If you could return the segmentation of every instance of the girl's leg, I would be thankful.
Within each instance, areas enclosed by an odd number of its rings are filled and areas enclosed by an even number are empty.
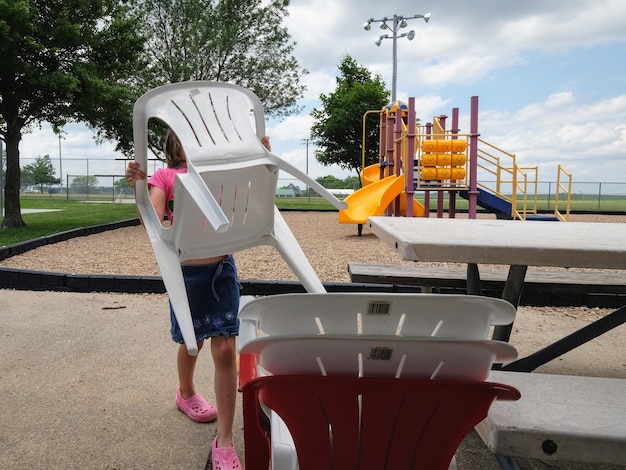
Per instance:
[[[177,366],[179,381],[179,387],[182,397],[186,400],[195,395],[194,374],[196,364],[198,356],[193,356],[189,355],[185,344],[180,344],[177,355]],[[198,351],[200,351],[203,345],[203,342],[198,342]]]
[[[211,348],[215,369],[214,383],[216,399],[216,404],[218,412],[217,431],[217,447],[231,447],[233,436],[233,426],[236,406],[237,390],[236,340],[234,336],[228,337],[218,336],[211,338]]]

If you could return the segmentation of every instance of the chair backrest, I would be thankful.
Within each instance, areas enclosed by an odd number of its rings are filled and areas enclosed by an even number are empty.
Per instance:
[[[484,382],[436,381],[338,377],[297,376],[264,377],[251,381],[243,388],[246,449],[246,469],[268,469],[268,455],[261,428],[264,418],[258,404],[263,403],[277,413],[286,424],[295,444],[300,470],[349,468],[364,470],[395,469],[415,469],[446,470],[463,437],[486,416],[493,399],[519,400],[519,391],[506,385]]]
[[[241,310],[239,317],[241,322],[239,346],[243,346],[260,335],[276,336],[297,334],[312,335],[322,334],[341,335],[383,335],[403,337],[424,336],[464,339],[487,339],[491,325],[506,325],[512,323],[515,317],[515,309],[510,303],[500,299],[478,296],[430,294],[368,293],[328,293],[324,294],[290,294],[269,296],[253,300]]]
[[[256,95],[244,88],[231,84],[219,82],[196,82],[176,83],[157,88],[145,94],[137,101],[136,110],[142,110],[137,116],[139,126],[146,125],[149,118],[157,118],[172,128],[185,148],[187,159],[195,165],[212,164],[216,162],[233,163],[243,160],[252,160],[265,155],[264,148],[258,139],[264,135],[264,114],[262,104]],[[249,152],[256,147],[256,152]]]

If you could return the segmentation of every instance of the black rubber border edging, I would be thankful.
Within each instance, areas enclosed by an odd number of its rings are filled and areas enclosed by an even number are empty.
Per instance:
[[[16,269],[0,267],[0,288],[22,290],[45,291],[88,292],[159,293],[166,292],[161,277],[157,276],[87,275]],[[115,229],[140,225],[139,219],[135,218],[113,223],[80,228],[14,244],[0,248],[0,261],[26,252],[39,247],[79,237],[92,235]]]

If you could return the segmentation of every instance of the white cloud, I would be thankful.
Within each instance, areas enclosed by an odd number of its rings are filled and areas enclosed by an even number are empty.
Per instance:
[[[310,130],[313,123],[313,118],[307,114],[302,114],[288,117],[284,120],[268,128],[268,132],[271,137],[272,143],[280,140],[285,141],[302,140],[310,137]]]
[[[626,4],[623,0],[548,2],[541,0],[506,2],[499,0],[449,0],[445,2],[425,1],[409,5],[403,0],[376,1],[372,0],[296,0],[291,3],[285,23],[297,44],[294,55],[309,72],[304,81],[308,89],[302,101],[303,112],[279,122],[268,122],[268,131],[276,153],[304,171],[306,164],[306,149],[302,141],[309,136],[312,120],[308,112],[319,105],[319,95],[333,92],[341,56],[347,53],[374,72],[379,72],[390,89],[392,74],[392,41],[387,39],[377,48],[373,42],[383,31],[374,27],[368,33],[361,26],[368,18],[433,12],[429,23],[414,18],[405,31],[413,29],[417,37],[411,42],[404,38],[398,40],[398,97],[405,100],[410,96],[415,97],[417,114],[423,122],[431,121],[433,115],[449,114],[452,107],[460,107],[460,126],[467,132],[470,96],[480,96],[479,132],[482,138],[516,155],[524,164],[539,165],[543,178],[555,178],[556,165],[561,161],[574,175],[575,181],[580,178],[602,181],[626,181],[626,97],[623,78],[626,74],[626,31],[623,26]],[[71,125],[62,143],[64,174],[74,158],[91,158],[89,173],[116,171],[124,163],[95,159],[117,157],[111,144],[95,146],[90,129]],[[49,154],[56,165],[59,139],[46,126],[41,130],[24,137],[20,152],[25,159]],[[320,166],[313,157],[314,149],[310,148],[308,161],[310,175],[322,176],[332,173],[339,177],[349,176],[348,172]],[[82,160],[76,171],[87,171]]]

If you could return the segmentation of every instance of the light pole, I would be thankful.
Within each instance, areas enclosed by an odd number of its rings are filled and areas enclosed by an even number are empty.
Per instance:
[[[62,150],[61,141],[65,138],[61,135],[66,132],[61,129],[59,129],[58,137],[59,141],[59,161],[60,169],[59,167],[60,179],[60,193],[64,192],[63,191],[63,186],[62,165]]]
[[[3,200],[4,194],[4,158],[3,160],[4,155],[3,142],[4,141],[0,140],[0,216],[4,215],[4,198]]]
[[[308,177],[309,169],[309,144],[310,138],[305,138],[307,139],[303,139],[300,141],[306,145],[306,174]],[[306,188],[309,204],[310,206],[310,189],[307,182]]]
[[[392,59],[393,63],[392,76],[392,94],[391,99],[394,103],[396,99],[397,65],[397,39],[405,37],[410,41],[414,39],[415,35],[414,29],[404,33],[398,34],[400,30],[408,25],[407,21],[413,19],[418,19],[422,18],[426,22],[430,20],[431,12],[424,15],[418,14],[409,17],[405,17],[401,15],[395,15],[391,18],[385,17],[381,19],[370,18],[363,24],[363,28],[369,32],[372,23],[380,23],[380,29],[385,30],[389,30],[391,34],[383,34],[374,42],[377,46],[381,45],[383,39],[392,38]]]

